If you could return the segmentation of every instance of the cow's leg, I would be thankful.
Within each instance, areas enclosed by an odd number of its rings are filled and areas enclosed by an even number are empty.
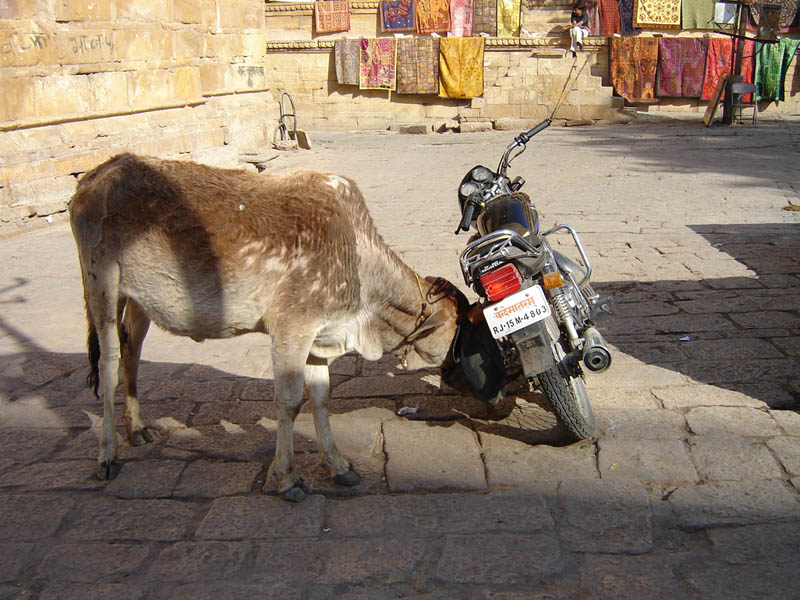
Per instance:
[[[294,459],[293,432],[294,421],[303,403],[304,362],[308,355],[313,338],[310,334],[303,335],[299,327],[294,331],[289,323],[283,322],[285,335],[279,331],[272,334],[273,340],[272,347],[275,391],[275,395],[278,406],[278,424],[276,454],[268,470],[267,482],[274,473],[278,482],[278,493],[288,500],[295,502],[303,500],[309,492],[301,478],[296,474]]]
[[[337,484],[349,486],[357,485],[361,479],[348,460],[341,455],[335,443],[330,424],[326,404],[329,397],[330,387],[328,361],[309,355],[306,363],[305,374],[305,383],[307,395],[313,404],[313,414],[318,444],[322,457],[322,462],[330,471],[333,479]]]
[[[94,273],[90,273],[84,280],[93,281],[86,295],[87,303],[92,324],[97,332],[100,349],[99,366],[99,395],[103,403],[103,420],[102,431],[99,437],[98,475],[99,479],[113,479],[118,471],[116,460],[117,444],[114,411],[114,398],[117,385],[120,359],[120,342],[118,332],[118,315],[121,308],[118,304],[118,292],[119,270],[116,264],[99,265]]]
[[[125,393],[125,409],[123,417],[129,443],[134,446],[142,445],[153,441],[153,435],[141,418],[140,409],[137,393],[137,377],[142,345],[149,328],[150,320],[139,305],[132,300],[128,298],[120,332],[123,380]]]

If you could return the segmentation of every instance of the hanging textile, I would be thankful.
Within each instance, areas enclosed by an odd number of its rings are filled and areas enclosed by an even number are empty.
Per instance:
[[[800,31],[800,0],[771,0],[770,3],[781,7],[779,21],[779,29],[781,33],[788,33]],[[750,29],[756,29],[760,22],[761,14],[760,5],[755,3],[750,6],[748,24]]]
[[[396,60],[397,40],[393,37],[384,37],[380,38],[360,38],[360,66],[359,89],[383,89],[394,90],[396,86]]]
[[[600,35],[610,35],[621,32],[620,22],[619,5],[618,0],[599,0]]]
[[[439,95],[443,97],[456,98],[471,98],[483,95],[483,72],[484,38],[480,37],[462,38],[440,38],[440,58],[439,63],[440,81]]]
[[[601,29],[599,5],[599,0],[584,0],[584,9],[587,15],[589,35],[600,35]]]
[[[800,40],[782,38],[777,44],[767,44],[757,43],[755,67],[755,82],[758,100],[772,100],[783,101],[786,72],[800,44]]]
[[[481,33],[485,33],[493,37],[497,36],[497,0],[473,0],[473,35],[477,35]]]
[[[416,30],[418,34],[427,34],[435,32],[440,33],[446,33],[450,28],[450,23],[449,0],[414,0],[414,9],[416,25]]]
[[[414,14],[414,0],[381,0],[380,6],[381,28],[381,32],[408,31],[412,31],[415,29]]]
[[[448,37],[471,37],[473,29],[473,11],[472,0],[450,0],[450,10],[451,26],[448,32]]]
[[[715,0],[682,0],[681,10],[682,20],[682,29],[687,30],[711,30],[715,29],[714,22]]]
[[[360,61],[360,39],[355,39],[337,39],[334,43],[334,60],[337,79],[337,83],[344,85],[359,85]]]
[[[658,39],[653,37],[622,37],[614,36],[610,38],[611,80],[616,93],[631,102],[655,99],[655,85],[658,49]]]
[[[430,36],[422,37],[414,37],[398,38],[397,63],[397,94],[439,94],[439,39]]]
[[[518,37],[520,32],[520,16],[521,4],[520,0],[497,0],[497,37]]]
[[[725,77],[730,73],[732,46],[732,39],[728,38],[710,37],[708,41],[706,61],[703,88],[701,99],[706,100],[710,100],[717,86],[719,80]]]
[[[620,33],[624,35],[629,35],[638,33],[640,29],[633,27],[634,0],[619,0],[618,2],[620,18]]]
[[[731,74],[731,66],[732,54],[734,45],[731,38],[710,37],[707,41],[707,51],[702,94],[700,99],[711,100],[719,80]],[[744,82],[753,83],[755,44],[752,40],[748,40],[744,43],[741,73]],[[750,93],[743,98],[749,102]],[[724,91],[720,99],[724,99]]]
[[[671,38],[661,37],[659,41],[657,78],[657,96],[684,97],[699,98],[702,92],[706,55],[706,46],[702,38]]]
[[[681,0],[634,0],[633,26],[639,28],[673,30],[671,29],[681,29]]]
[[[315,27],[316,33],[326,33],[344,31],[350,30],[350,21],[349,0],[317,0],[314,4],[314,9]]]

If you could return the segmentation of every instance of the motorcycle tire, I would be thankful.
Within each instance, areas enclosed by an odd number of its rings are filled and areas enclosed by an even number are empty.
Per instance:
[[[552,406],[558,420],[576,440],[593,440],[596,435],[596,427],[593,413],[582,377],[564,377],[557,366],[555,366],[538,375],[540,386],[542,391]]]

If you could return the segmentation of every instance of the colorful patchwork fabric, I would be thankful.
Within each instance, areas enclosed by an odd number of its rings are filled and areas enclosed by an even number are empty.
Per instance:
[[[661,37],[659,41],[659,46],[657,80],[657,96],[662,96],[699,98],[702,92],[707,47],[702,38],[679,38],[675,37],[667,38]]]
[[[497,0],[497,37],[518,37],[520,33],[520,14],[521,4],[520,0]]]
[[[448,32],[448,37],[471,37],[473,30],[473,11],[472,0],[450,0],[450,10],[451,26]]]
[[[494,37],[497,35],[497,0],[473,0],[473,35],[484,33]]]
[[[707,100],[711,99],[720,79],[727,77],[731,72],[731,61],[733,49],[733,42],[731,38],[710,37],[708,42],[702,94],[700,99]],[[741,73],[744,82],[753,83],[755,44],[752,40],[748,40],[744,43]],[[745,100],[749,101],[750,95],[745,95]],[[721,100],[726,95],[722,93]]]
[[[668,30],[681,28],[681,0],[635,0],[634,4],[633,27],[652,29],[663,29]]]
[[[614,37],[610,39],[611,77],[613,86],[618,95],[631,102],[655,99],[655,85],[658,51],[658,39],[653,37]]]
[[[414,8],[417,34],[427,34],[435,32],[440,33],[445,33],[451,28],[449,0],[414,0]]]
[[[344,85],[359,85],[360,63],[360,39],[337,39],[334,43],[334,62],[337,79],[337,83]]]
[[[381,38],[361,38],[360,43],[360,66],[359,89],[385,89],[392,90],[396,89],[396,66],[397,40],[393,37],[385,37]]]
[[[414,10],[414,0],[381,0],[380,6],[381,24],[381,32],[402,31],[411,31],[415,30]]]
[[[439,39],[427,36],[419,37],[398,38],[397,63],[397,93],[402,94],[439,94]]]
[[[346,31],[350,30],[350,23],[349,0],[317,0],[314,5],[315,29],[317,33],[324,33]]]
[[[439,96],[453,98],[471,98],[483,95],[483,73],[484,37],[459,38],[440,38],[439,83]]]

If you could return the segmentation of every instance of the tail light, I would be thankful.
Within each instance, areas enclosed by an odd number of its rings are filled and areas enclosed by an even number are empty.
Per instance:
[[[489,301],[494,302],[499,300],[521,289],[522,278],[516,266],[512,263],[507,263],[502,266],[489,271],[479,278],[482,287],[486,294]]]

